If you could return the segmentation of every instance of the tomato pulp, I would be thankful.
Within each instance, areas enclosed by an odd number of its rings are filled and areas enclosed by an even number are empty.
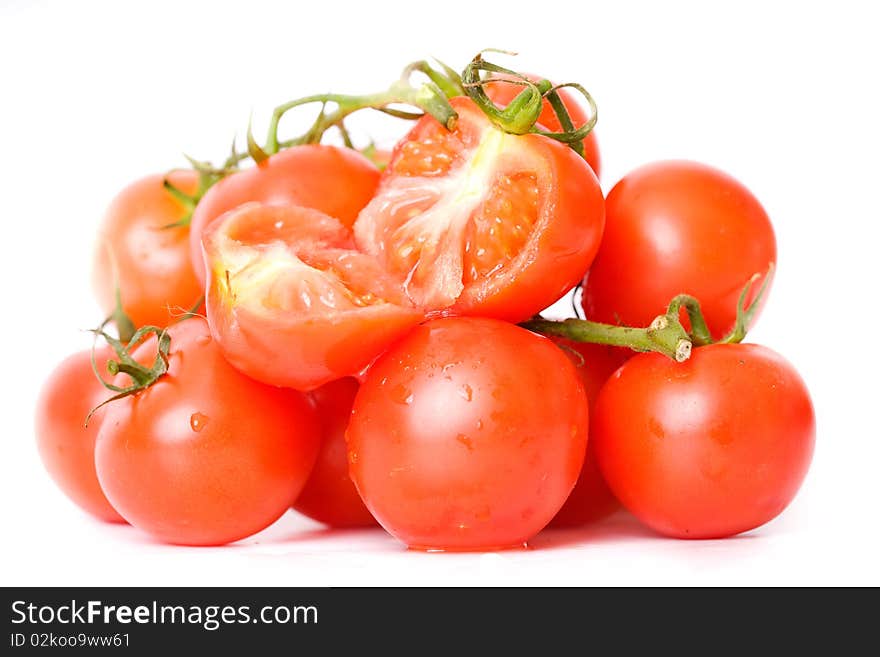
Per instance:
[[[385,269],[399,280],[412,304],[433,315],[473,315],[517,321],[525,320],[557,300],[583,277],[598,249],[604,222],[604,202],[598,182],[588,164],[565,145],[540,135],[511,135],[498,130],[469,98],[453,98],[451,104],[459,114],[455,130],[449,131],[430,116],[423,117],[396,147],[374,198],[361,212],[353,227],[358,248],[379,259]]]
[[[205,234],[205,251],[208,270],[207,312],[211,330],[226,357],[236,368],[258,381],[308,391],[342,377],[356,375],[392,343],[423,319],[423,314],[411,306],[398,283],[383,270],[375,258],[355,250],[349,229],[328,215],[303,207],[245,204],[214,223]]]
[[[202,249],[203,234],[214,220],[226,213],[246,203],[255,202],[272,205],[294,205],[316,209],[335,218],[344,225],[350,227],[360,211],[373,196],[380,176],[378,168],[367,158],[355,150],[320,144],[309,144],[289,148],[273,155],[258,165],[230,175],[212,186],[198,204],[193,215],[190,230],[190,251],[192,266],[199,280],[205,284],[206,272]]]

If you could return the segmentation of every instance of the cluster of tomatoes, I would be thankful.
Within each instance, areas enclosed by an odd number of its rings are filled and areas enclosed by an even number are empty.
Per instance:
[[[722,537],[753,529],[779,514],[794,496],[812,459],[814,415],[804,382],[787,362],[766,347],[739,343],[768,293],[776,255],[774,232],[764,209],[746,188],[719,170],[691,162],[660,162],[633,171],[602,196],[593,99],[578,85],[561,87],[490,64],[478,55],[460,77],[444,65],[414,64],[406,72],[427,78],[420,86],[397,81],[385,95],[309,97],[277,108],[265,146],[248,134],[248,152],[234,152],[221,168],[204,164],[136,181],[114,199],[99,234],[94,284],[107,316],[93,350],[72,355],[49,377],[38,403],[36,434],[43,461],[60,488],[83,509],[104,520],[129,523],[168,543],[212,546],[242,539],[270,525],[290,507],[332,527],[380,525],[411,548],[459,550],[495,549],[522,545],[547,525],[593,523],[622,505],[661,534],[693,538]],[[344,120],[365,107],[416,121],[389,154],[353,147]],[[283,113],[312,100],[324,105],[308,133],[284,142],[276,134]],[[539,313],[578,286],[585,319],[547,320]],[[344,146],[320,143],[330,129],[339,130]]]

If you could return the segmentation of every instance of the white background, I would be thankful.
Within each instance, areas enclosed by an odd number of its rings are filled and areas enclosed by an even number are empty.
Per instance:
[[[447,0],[439,3],[341,2],[49,2],[0,0],[0,86],[2,254],[0,268],[3,301],[0,457],[0,499],[3,505],[0,584],[273,584],[278,585],[451,584],[880,584],[878,518],[880,451],[878,423],[880,304],[878,258],[880,118],[877,78],[880,48],[869,3],[732,3],[724,10],[707,3],[501,3]],[[410,553],[381,531],[333,533],[290,514],[260,536],[227,548],[197,549],[158,545],[132,528],[96,524],[65,500],[42,471],[32,436],[32,409],[39,386],[58,359],[89,344],[82,331],[101,319],[88,287],[93,231],[111,197],[124,185],[145,174],[184,164],[181,152],[218,160],[252,113],[259,136],[273,105],[309,93],[332,90],[369,91],[382,88],[411,60],[435,54],[459,68],[479,49],[490,46],[519,50],[518,68],[586,84],[600,105],[598,134],[603,154],[605,190],[630,169],[652,159],[683,157],[706,161],[733,173],[755,192],[775,221],[780,265],[769,305],[750,338],[776,348],[798,367],[812,390],[818,417],[817,451],[811,472],[797,500],[779,519],[746,536],[723,541],[683,542],[654,537],[623,514],[589,530],[543,533],[529,551],[471,555]],[[376,129],[388,137],[401,127],[383,122]]]

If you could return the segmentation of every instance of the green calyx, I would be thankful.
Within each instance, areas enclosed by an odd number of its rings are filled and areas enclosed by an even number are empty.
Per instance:
[[[102,385],[115,394],[90,410],[85,422],[86,427],[95,412],[108,403],[134,394],[148,388],[158,381],[168,370],[171,338],[166,329],[153,326],[146,326],[136,329],[132,321],[123,310],[120,291],[117,285],[116,292],[116,308],[96,329],[91,330],[95,337],[91,353],[91,361],[93,372]],[[104,339],[113,350],[117,358],[107,361],[107,373],[115,377],[118,373],[126,374],[132,382],[127,386],[119,386],[106,380],[97,363],[95,355],[96,344],[99,337]],[[138,346],[151,334],[157,337],[157,349],[155,358],[149,367],[143,365],[132,357],[132,351]],[[206,299],[201,296],[194,305],[174,320],[175,324],[198,315],[198,311]],[[105,330],[111,322],[115,326],[118,338],[108,334]]]
[[[107,372],[112,376],[122,373],[128,375],[132,383],[126,386],[119,386],[106,380],[98,367],[93,346],[91,357],[93,371],[103,386],[114,394],[90,411],[85,421],[86,427],[96,411],[110,402],[129,396],[146,389],[155,383],[168,371],[170,344],[171,339],[166,330],[153,326],[146,326],[135,331],[127,341],[115,338],[104,331],[106,320],[100,327],[92,331],[97,338],[102,337],[115,352],[117,359],[107,361]],[[157,336],[157,352],[152,365],[148,367],[141,364],[132,357],[131,353],[150,333]]]
[[[584,156],[583,140],[595,126],[597,119],[597,107],[592,97],[582,85],[575,83],[554,85],[545,79],[535,81],[522,74],[486,61],[483,56],[487,51],[511,55],[516,54],[500,50],[488,49],[477,54],[461,74],[465,92],[492,121],[500,129],[511,134],[540,134],[568,145],[580,155]],[[557,90],[569,86],[583,95],[590,107],[590,119],[583,126],[575,126]],[[485,92],[485,86],[490,83],[522,86],[522,91],[503,109],[498,107]],[[557,117],[562,128],[562,132],[551,132],[539,127],[537,122],[543,110],[543,103],[546,98]]]

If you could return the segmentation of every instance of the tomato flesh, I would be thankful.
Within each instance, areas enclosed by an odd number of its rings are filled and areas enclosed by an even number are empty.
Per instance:
[[[589,266],[598,247],[604,220],[603,201],[597,180],[587,164],[564,145],[538,135],[509,135],[495,128],[470,99],[458,98],[451,100],[460,117],[456,129],[450,132],[429,116],[421,120],[396,149],[384,173],[377,196],[363,209],[354,225],[356,244],[365,252],[376,256],[400,281],[412,304],[434,314],[470,314],[522,321],[553,302],[574,285]]]
[[[233,174],[215,184],[199,202],[193,214],[190,230],[190,251],[193,269],[201,282],[205,283],[206,275],[202,252],[202,241],[206,230],[217,218],[242,205],[252,202],[274,205],[294,205],[312,208],[332,216],[345,226],[350,227],[360,211],[374,194],[379,178],[379,169],[364,156],[353,149],[317,144],[308,144],[285,149],[273,155],[259,165]]]
[[[335,219],[317,211],[299,207],[247,204],[226,215],[206,232],[205,251],[209,278],[207,304],[209,322],[213,333],[229,361],[247,375],[263,382],[307,391],[341,377],[356,374],[404,332],[422,319],[422,314],[410,306],[398,284],[385,273],[375,258],[354,250],[349,230]]]

